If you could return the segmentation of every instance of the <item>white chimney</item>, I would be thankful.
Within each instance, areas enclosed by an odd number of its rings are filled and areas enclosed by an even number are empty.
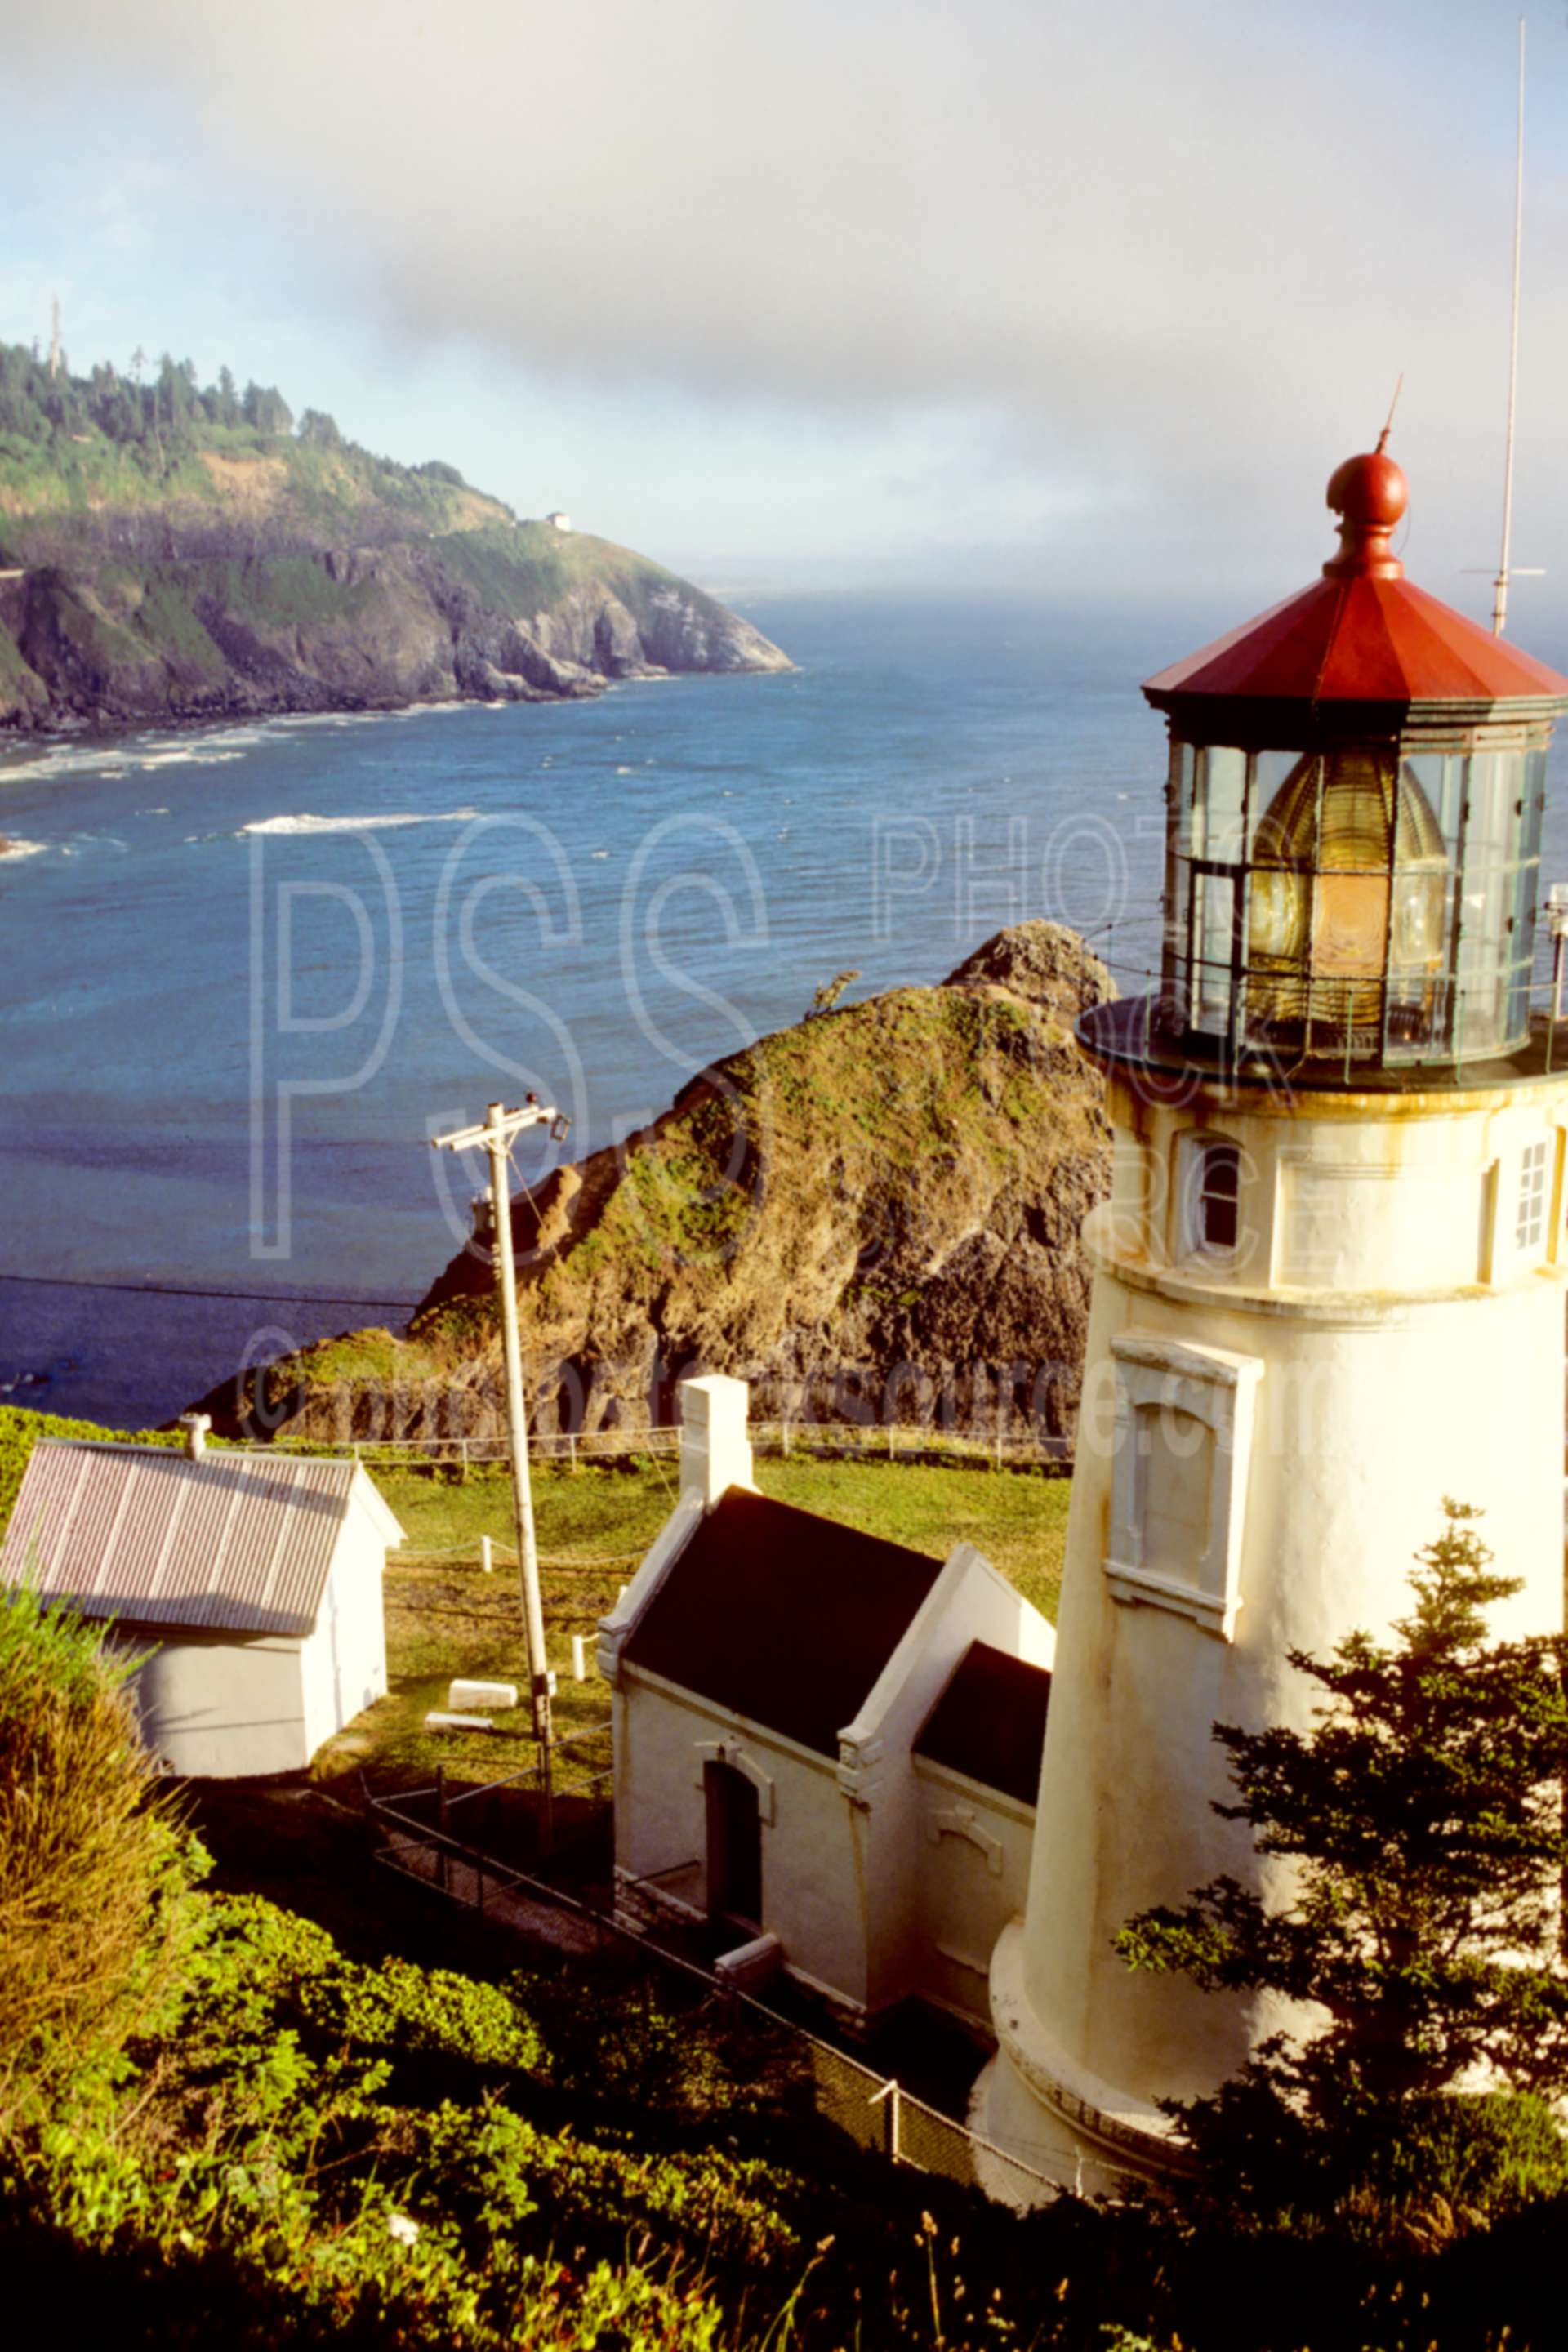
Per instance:
[[[747,1382],[721,1375],[709,1375],[684,1381],[679,1389],[681,1412],[680,1490],[682,1501],[696,1497],[706,1510],[731,1486],[754,1487],[752,1453],[747,1434],[749,1388]]]
[[[211,1427],[211,1417],[204,1413],[190,1412],[180,1416],[180,1425],[185,1433],[185,1451],[191,1461],[198,1461],[203,1457],[205,1448],[205,1438]]]

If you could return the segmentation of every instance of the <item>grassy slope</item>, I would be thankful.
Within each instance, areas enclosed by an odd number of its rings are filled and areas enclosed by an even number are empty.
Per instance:
[[[594,534],[574,531],[567,535],[539,520],[518,525],[470,528],[436,539],[432,549],[447,568],[499,609],[522,614],[559,608],[577,591],[612,593],[639,621],[646,618],[653,597],[661,589],[679,593],[686,605],[717,625],[729,619],[721,604],[651,560]]]
[[[448,1681],[460,1675],[521,1682],[524,1675],[524,1641],[513,1566],[510,1480],[502,1473],[477,1471],[465,1485],[415,1471],[375,1471],[376,1483],[408,1535],[406,1552],[390,1559],[386,1584],[391,1692],[320,1759],[324,1777],[357,1766],[387,1786],[429,1780],[436,1764],[488,1776],[521,1767],[527,1753],[520,1722],[497,1736],[430,1739],[422,1729],[426,1711],[445,1706]],[[1054,1615],[1060,1578],[1069,1483],[1030,1473],[801,1460],[760,1462],[757,1483],[775,1498],[943,1557],[959,1540],[973,1540],[1046,1614]],[[552,1664],[561,1676],[559,1715],[563,1732],[602,1720],[608,1709],[603,1684],[571,1682],[571,1635],[589,1636],[635,1569],[674,1503],[675,1481],[669,1465],[649,1460],[633,1469],[537,1470],[533,1486]],[[8,1514],[30,1446],[38,1435],[108,1437],[118,1433],[7,1407],[0,1410],[0,1528]],[[487,1579],[478,1564],[482,1534],[496,1539],[497,1571]]]
[[[58,435],[44,442],[0,433],[0,542],[22,556],[42,530],[73,517],[85,527],[108,509],[131,515],[164,512],[194,521],[231,511],[238,524],[265,521],[286,525],[323,543],[342,541],[354,518],[371,508],[400,518],[413,538],[510,524],[510,511],[500,500],[384,461],[356,446],[326,447],[248,428],[203,425],[196,430],[196,447],[164,468],[137,445],[117,444],[94,429],[81,442]]]
[[[501,1718],[500,1733],[467,1738],[423,1732],[425,1714],[447,1705],[447,1684],[457,1675],[522,1683],[525,1652],[511,1540],[510,1486],[505,1475],[486,1471],[461,1486],[414,1472],[376,1472],[377,1483],[408,1535],[407,1550],[389,1561],[386,1589],[392,1689],[320,1763],[324,1775],[353,1765],[390,1784],[428,1781],[437,1761],[452,1772],[487,1777],[521,1767],[528,1756],[522,1718]],[[1034,1474],[842,1462],[763,1461],[757,1465],[758,1485],[777,1499],[942,1557],[961,1540],[973,1541],[1047,1615],[1055,1615],[1065,1537],[1069,1482]],[[594,1630],[637,1565],[675,1501],[671,1467],[650,1460],[637,1468],[536,1471],[534,1493],[552,1664],[559,1675],[558,1727],[563,1734],[605,1720],[608,1695],[595,1676],[580,1685],[571,1680],[571,1636],[583,1634],[592,1661]],[[496,1570],[487,1578],[479,1566],[479,1537],[494,1539]]]

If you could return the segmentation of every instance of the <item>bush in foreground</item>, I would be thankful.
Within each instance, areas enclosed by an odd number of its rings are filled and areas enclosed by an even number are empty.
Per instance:
[[[1175,2110],[1217,2189],[1256,2210],[1377,2237],[1434,2242],[1568,2189],[1568,2145],[1551,2109],[1568,2091],[1568,1984],[1561,1948],[1560,1893],[1568,1855],[1563,1804],[1568,1748],[1565,1643],[1558,1636],[1488,1643],[1485,1612],[1521,1585],[1494,1572],[1471,1511],[1450,1502],[1444,1533],[1418,1557],[1414,1608],[1389,1645],[1355,1633],[1327,1661],[1290,1654],[1322,1694],[1310,1731],[1215,1726],[1239,1793],[1219,1814],[1250,1823],[1258,1856],[1292,1864],[1289,1899],[1274,1905],[1228,1875],[1200,1890],[1185,1907],[1147,1911],[1123,1929],[1118,1945],[1131,1967],[1186,1973],[1206,1990],[1268,1990],[1304,2008],[1309,2023],[1265,2041],[1234,2083]]]
[[[113,2051],[134,2027],[149,2022],[178,1978],[182,1924],[188,1924],[189,1853],[134,1731],[124,1685],[129,1665],[109,1662],[97,1630],[23,1588],[0,1595],[0,2100]]]

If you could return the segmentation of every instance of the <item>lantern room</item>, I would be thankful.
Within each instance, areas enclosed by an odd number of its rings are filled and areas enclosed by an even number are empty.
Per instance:
[[[1390,542],[1408,502],[1405,475],[1381,446],[1340,466],[1328,485],[1328,504],[1341,518],[1341,546],[1310,588],[1147,682],[1143,692],[1169,721],[1164,930],[1160,993],[1142,1011],[1142,1054],[1152,1058],[1310,1069],[1317,1082],[1366,1085],[1373,1073],[1507,1058],[1529,1045],[1547,745],[1556,716],[1568,706],[1568,679],[1509,646],[1407,583]]]

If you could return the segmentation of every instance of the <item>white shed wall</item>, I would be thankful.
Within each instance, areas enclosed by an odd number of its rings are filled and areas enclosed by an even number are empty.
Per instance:
[[[305,1717],[310,1755],[387,1691],[383,1584],[384,1552],[382,1538],[365,1514],[353,1513],[343,1526],[314,1629],[303,1646]]]
[[[144,1741],[173,1772],[188,1777],[240,1778],[300,1769],[310,1759],[300,1643],[279,1635],[245,1639],[186,1627],[164,1633],[139,1626],[118,1629],[109,1636],[113,1645],[134,1654],[149,1653],[130,1684]]]

